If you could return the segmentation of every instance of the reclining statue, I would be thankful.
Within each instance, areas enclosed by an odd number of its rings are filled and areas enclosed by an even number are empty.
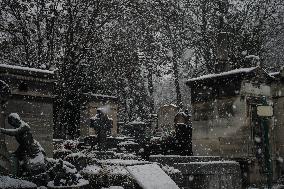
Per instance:
[[[27,176],[36,175],[45,172],[46,167],[45,164],[45,153],[43,149],[39,143],[35,140],[33,138],[31,131],[30,126],[22,120],[20,118],[18,114],[16,113],[11,113],[8,117],[8,123],[13,127],[15,128],[11,129],[6,129],[0,128],[0,132],[7,135],[12,136],[14,136],[19,144],[18,148],[17,149],[13,154],[17,160],[19,164],[19,169],[18,176]]]

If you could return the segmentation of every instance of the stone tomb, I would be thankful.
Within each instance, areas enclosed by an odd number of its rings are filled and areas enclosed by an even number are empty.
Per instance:
[[[155,162],[172,167],[180,171],[183,176],[182,181],[176,180],[177,178],[173,178],[174,181],[179,184],[179,188],[192,189],[218,189],[222,188],[231,189],[242,189],[241,173],[240,166],[238,162],[234,161],[224,161],[221,157],[215,156],[189,156],[167,155],[166,156],[160,155],[156,155],[154,156],[150,156],[150,161]]]
[[[22,119],[30,125],[34,138],[39,141],[42,146],[45,150],[48,156],[52,156],[53,148],[52,142],[53,136],[53,102],[55,97],[53,92],[56,79],[54,71],[52,71],[16,66],[0,64],[0,79],[7,83],[10,87],[11,91],[11,96],[10,96],[5,109],[2,111],[3,115],[4,128],[12,128],[7,122],[6,118],[10,113],[15,112],[19,114]],[[17,143],[14,137],[5,136],[5,141],[9,151],[14,151],[17,147]]]
[[[259,118],[257,115],[257,106],[263,103],[264,96],[268,104],[272,105],[274,101],[272,84],[275,82],[275,77],[269,75],[266,71],[259,67],[252,67],[248,68],[242,68],[214,74],[205,75],[195,78],[189,79],[186,84],[191,88],[191,99],[193,118],[193,151],[194,155],[208,156],[220,156],[224,158],[233,159],[241,162],[242,170],[247,176],[243,179],[249,184],[260,184],[265,182],[266,177],[264,173],[264,164],[259,152],[260,146],[258,141],[261,132]],[[270,131],[269,132],[270,153],[273,165],[273,175],[276,176],[276,169],[277,149],[275,141],[279,140],[274,136],[277,136],[274,128],[273,117],[268,119]]]

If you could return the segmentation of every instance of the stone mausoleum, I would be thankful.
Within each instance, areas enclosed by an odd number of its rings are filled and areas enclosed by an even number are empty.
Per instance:
[[[4,113],[4,118],[8,116],[11,112],[17,112],[21,117],[25,121],[31,126],[33,135],[36,140],[40,141],[41,145],[46,151],[48,155],[52,155],[53,148],[52,144],[53,134],[53,103],[55,96],[53,92],[56,79],[54,71],[50,71],[23,67],[0,64],[0,79],[7,83],[10,87],[11,91],[11,95],[7,103],[6,108],[3,113]],[[6,143],[9,150],[13,151],[17,148],[17,143],[14,137],[6,136]],[[5,119],[5,128],[10,128],[10,126]]]
[[[272,160],[273,178],[276,179],[283,173],[283,161],[280,161],[284,155],[284,142],[283,138],[284,130],[284,90],[284,75],[283,68],[278,72],[270,74],[260,67],[250,67],[237,69],[211,74],[189,79],[186,84],[191,88],[191,94],[193,129],[193,150],[195,155],[218,156],[237,160],[241,163],[242,169],[246,174],[245,182],[252,183],[260,183],[266,180],[263,150],[264,143],[263,139],[264,133],[257,114],[257,107],[263,104],[263,97],[265,97],[267,105],[273,106],[273,117],[268,117],[269,131],[269,152]]]
[[[5,109],[2,113],[5,124],[0,127],[11,128],[7,122],[6,117],[12,112],[17,112],[23,120],[30,125],[34,138],[39,141],[43,148],[45,149],[48,156],[52,156],[53,152],[53,138],[57,138],[57,134],[61,132],[56,125],[56,117],[54,109],[54,104],[56,97],[55,90],[57,78],[57,72],[53,71],[10,65],[0,64],[0,79],[7,83],[11,89],[11,95],[9,98]],[[112,135],[116,135],[117,131],[117,97],[88,93],[84,93],[82,96],[81,119],[80,126],[80,137],[88,136],[94,133],[89,127],[89,121],[90,117],[94,116],[97,108],[104,108],[106,111],[109,117],[113,119]],[[5,140],[9,151],[14,151],[17,147],[17,143],[13,137],[5,136]],[[2,134],[0,137],[4,137]]]

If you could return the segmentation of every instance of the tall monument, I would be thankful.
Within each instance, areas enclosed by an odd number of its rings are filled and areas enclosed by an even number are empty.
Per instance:
[[[228,71],[232,68],[230,68],[229,59],[229,34],[227,31],[225,24],[225,17],[228,12],[228,6],[229,8],[228,0],[220,0],[218,1],[219,9],[219,27],[218,29],[219,31],[216,37],[217,37],[217,46],[216,53],[215,72],[218,73]]]

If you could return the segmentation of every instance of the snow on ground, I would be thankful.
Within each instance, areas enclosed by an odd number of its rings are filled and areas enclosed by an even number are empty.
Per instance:
[[[87,166],[80,172],[92,175],[96,175],[100,173],[99,172],[103,169],[97,165],[89,165]]]
[[[125,189],[123,187],[119,186],[111,186],[107,188],[101,188],[104,189]]]
[[[86,155],[85,154],[81,152],[76,152],[78,153],[73,153],[66,156],[66,158],[73,158],[86,157]]]
[[[167,166],[163,166],[162,169],[164,171],[168,174],[171,174],[180,173],[180,170],[176,169],[173,167],[166,165]]]
[[[59,159],[48,158],[47,156],[46,161],[52,163],[52,164],[56,164],[59,163]],[[63,165],[66,167],[69,167],[71,169],[76,169],[75,166],[70,163],[66,161],[63,161]]]
[[[79,179],[78,182],[78,184],[70,186],[67,186],[70,188],[75,187],[73,188],[78,187],[84,186],[89,184],[89,181],[84,179]],[[54,181],[49,181],[51,182],[48,182],[47,186],[49,187],[56,188],[66,188],[66,186],[54,186]]]
[[[123,141],[125,142],[121,142],[117,145],[119,146],[123,146],[134,145],[138,145],[138,143],[131,141]]]
[[[33,183],[28,181],[16,179],[6,176],[0,176],[0,188],[3,189],[7,189],[16,188],[14,189],[20,188],[24,189],[25,188],[36,188],[37,186]]]
[[[129,172],[124,168],[126,167],[120,166],[107,166],[106,165],[105,170],[112,175],[129,175]]]
[[[137,156],[135,154],[127,153],[128,154],[124,153],[114,153],[116,159],[137,159]]]
[[[78,172],[77,171],[75,167],[73,166],[69,166],[63,163],[63,167],[62,167],[65,171],[66,173],[70,173],[74,174]]]
[[[29,164],[34,164],[32,165],[39,164],[44,164],[44,157],[43,153],[39,152],[41,153],[39,153],[33,158],[29,160]]]
[[[130,174],[137,182],[143,189],[179,189],[179,188],[173,180],[156,164],[147,164],[145,165],[140,165],[130,166],[126,167]]]

